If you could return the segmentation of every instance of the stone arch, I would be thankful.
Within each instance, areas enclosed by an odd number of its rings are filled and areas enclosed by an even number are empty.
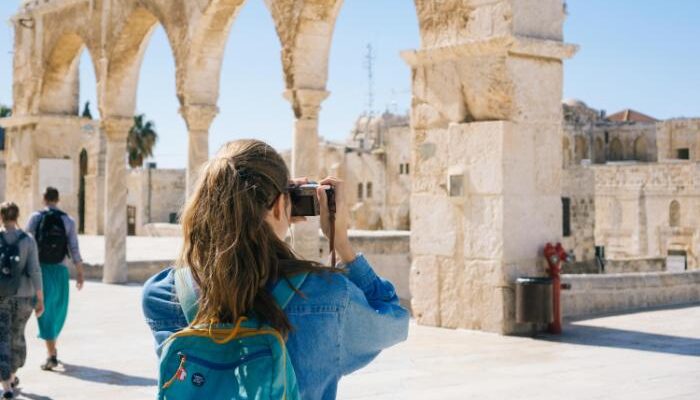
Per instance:
[[[588,158],[588,145],[586,139],[580,135],[576,135],[574,141],[575,148],[574,151],[575,152],[574,159],[574,164],[579,165],[581,161]]]
[[[325,90],[328,73],[328,56],[335,26],[335,22],[343,2],[342,0],[332,0],[321,2],[311,2],[303,4],[301,9],[296,1],[283,1],[265,0],[266,5],[270,11],[281,43],[283,71],[287,90],[300,89]],[[297,116],[302,115],[301,104],[304,100],[297,99],[296,94],[291,92],[291,102]]]
[[[97,63],[95,63],[94,52],[86,46],[85,41],[82,36],[73,32],[61,34],[51,49],[44,65],[39,102],[39,112],[45,114],[77,115],[79,111],[79,65],[82,51],[87,48],[96,76],[98,75]]]
[[[134,112],[141,64],[152,34],[159,23],[165,31],[175,62],[177,75],[181,74],[181,48],[179,36],[169,24],[163,23],[164,19],[158,17],[150,10],[143,7],[136,7],[122,23],[121,29],[116,30],[114,40],[110,41],[111,47],[108,51],[108,64],[104,89],[100,99],[100,114],[105,117],[132,117]]]
[[[611,161],[620,161],[624,160],[624,148],[622,143],[620,139],[616,137],[612,139],[609,145],[608,152],[609,155],[608,158]]]
[[[647,140],[646,140],[645,136],[639,136],[634,142],[633,146],[634,148],[634,154],[635,160],[640,161],[649,161]]]
[[[193,35],[189,45],[186,60],[185,69],[182,75],[183,81],[178,83],[185,103],[215,105],[218,99],[220,90],[221,69],[224,56],[224,52],[231,27],[247,0],[211,0],[193,29]]]
[[[594,147],[594,157],[595,163],[596,163],[600,164],[605,163],[606,158],[605,155],[605,150],[604,143],[601,137],[596,137]]]
[[[566,168],[571,164],[571,157],[570,142],[568,137],[564,135],[562,142],[563,163],[563,167]]]
[[[669,227],[681,227],[681,213],[680,204],[677,200],[673,200],[669,206]]]

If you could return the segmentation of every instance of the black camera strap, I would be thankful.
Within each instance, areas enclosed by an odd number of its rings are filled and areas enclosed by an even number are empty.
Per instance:
[[[332,191],[327,192],[328,198],[329,220],[330,225],[329,246],[329,251],[331,255],[331,266],[334,267],[336,266],[335,239],[335,230],[336,212],[336,208],[335,193],[336,192]]]

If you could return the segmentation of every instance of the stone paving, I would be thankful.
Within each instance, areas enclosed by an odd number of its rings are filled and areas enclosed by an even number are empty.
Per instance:
[[[700,305],[597,318],[566,325],[566,333],[560,337],[543,336],[539,338],[506,337],[478,332],[429,328],[412,325],[408,341],[384,352],[372,365],[342,380],[338,398],[344,399],[698,399],[700,391]],[[66,364],[61,372],[41,372],[38,367],[44,356],[42,344],[36,337],[36,323],[33,318],[28,327],[29,358],[27,366],[21,370],[22,392],[20,399],[49,400],[115,399],[124,400],[154,398],[156,379],[156,361],[149,332],[141,317],[139,286],[111,286],[89,281],[81,293],[72,288],[71,308],[66,328],[59,344],[59,358]]]

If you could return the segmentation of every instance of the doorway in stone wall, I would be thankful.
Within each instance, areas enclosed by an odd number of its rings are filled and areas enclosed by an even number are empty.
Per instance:
[[[681,272],[687,270],[687,252],[684,250],[669,250],[666,259],[666,270],[669,272]]]
[[[88,156],[87,152],[84,148],[80,153],[79,160],[79,182],[78,205],[79,227],[79,233],[82,234],[85,232],[85,178],[87,174],[88,164]]]

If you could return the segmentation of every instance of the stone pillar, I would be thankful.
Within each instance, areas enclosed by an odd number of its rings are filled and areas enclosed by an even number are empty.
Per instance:
[[[218,113],[218,107],[213,105],[195,104],[189,104],[181,108],[180,112],[186,122],[188,129],[188,156],[187,175],[186,192],[187,198],[191,194],[195,187],[202,166],[209,158],[209,129],[212,122]]]
[[[127,212],[127,176],[126,163],[127,139],[129,130],[133,124],[133,119],[125,117],[113,117],[102,120],[101,124],[106,137],[106,162],[104,227],[105,253],[103,276],[103,283],[126,283],[128,270],[126,260]]]
[[[296,118],[294,126],[291,168],[292,177],[307,177],[313,180],[319,179],[324,177],[318,177],[319,169],[318,118],[322,101],[328,97],[329,93],[325,90],[296,89],[285,92],[285,96],[292,104]],[[298,224],[293,227],[292,234],[294,250],[299,255],[310,260],[318,260],[320,247],[319,234],[319,218],[309,218],[306,223]]]
[[[515,324],[514,281],[522,275],[545,275],[540,251],[546,242],[560,240],[562,231],[561,210],[561,172],[562,158],[561,131],[562,59],[573,56],[576,47],[561,43],[561,25],[564,15],[560,2],[549,0],[535,6],[524,0],[512,0],[509,7],[492,8],[491,2],[473,10],[464,9],[472,16],[455,21],[458,28],[469,20],[468,30],[451,35],[437,35],[453,42],[438,41],[418,51],[405,52],[403,56],[413,70],[412,142],[411,250],[412,256],[411,285],[413,311],[419,323],[442,327],[475,329],[503,333],[529,331],[532,327]],[[494,25],[503,30],[496,36],[488,30],[477,36],[478,29]],[[451,29],[449,23],[425,26],[439,31]],[[447,9],[442,17],[449,20],[454,13]]]

